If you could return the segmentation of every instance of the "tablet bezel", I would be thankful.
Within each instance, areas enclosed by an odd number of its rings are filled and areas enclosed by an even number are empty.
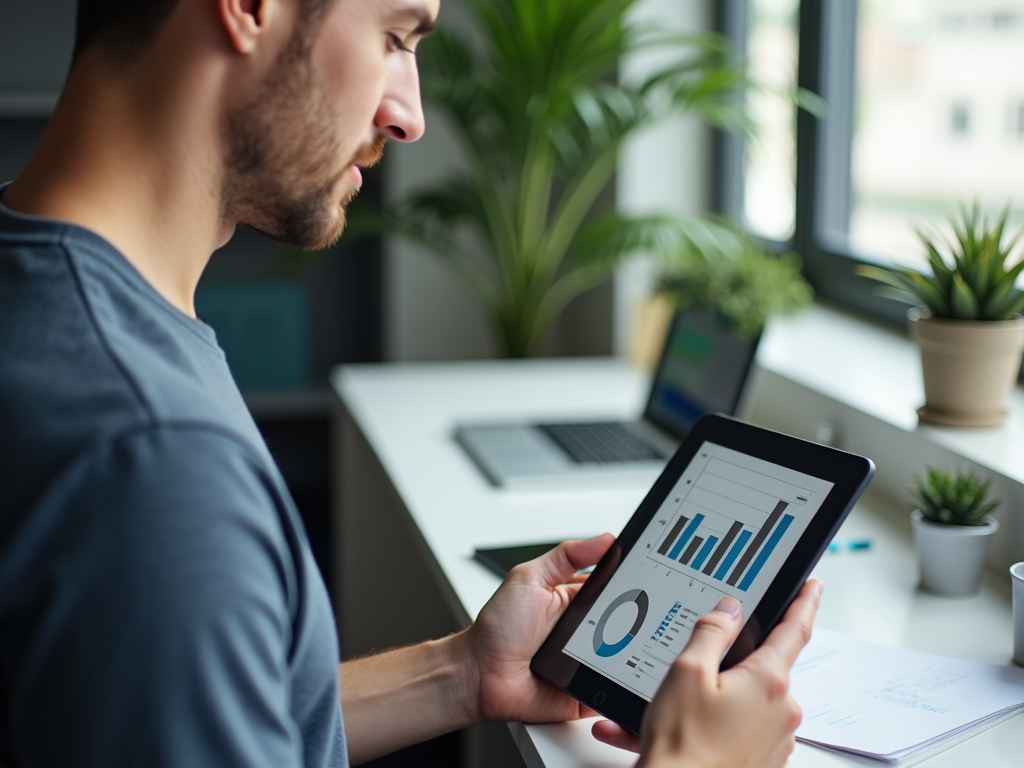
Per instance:
[[[530,662],[533,672],[634,733],[638,733],[648,702],[629,689],[563,653],[564,648],[632,547],[636,544],[703,444],[709,442],[800,472],[829,481],[835,485],[815,513],[720,666],[725,671],[751,653],[780,620],[874,474],[874,466],[870,459],[714,414],[700,418],[611,547]]]

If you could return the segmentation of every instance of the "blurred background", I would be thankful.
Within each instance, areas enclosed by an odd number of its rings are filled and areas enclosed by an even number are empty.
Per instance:
[[[1012,224],[1024,223],[1024,0],[639,0],[632,14],[669,30],[721,32],[754,85],[743,98],[757,130],[744,137],[718,131],[694,116],[673,117],[632,135],[620,151],[614,179],[601,193],[601,206],[630,215],[719,213],[755,236],[761,245],[777,253],[797,252],[819,298],[883,322],[902,323],[906,306],[877,296],[873,285],[853,272],[863,262],[923,264],[914,229],[933,227],[964,201],[976,201],[988,215],[1009,207]],[[197,295],[198,314],[215,328],[237,380],[303,514],[319,562],[330,585],[332,470],[338,463],[335,435],[336,399],[328,390],[327,374],[336,364],[486,359],[503,352],[477,305],[446,266],[409,241],[346,238],[326,253],[298,254],[241,229],[210,263]],[[0,2],[0,183],[17,176],[41,136],[66,74],[73,38],[74,0]],[[545,355],[628,355],[642,339],[637,323],[658,279],[658,262],[642,250],[570,303],[541,352]],[[391,145],[381,166],[369,172],[357,205],[371,211],[428,188],[465,163],[457,141],[445,120],[428,108],[426,137],[414,145]],[[443,0],[440,26],[456,35],[476,39],[462,0]],[[632,56],[619,64],[619,78],[641,78],[659,65],[657,54]],[[798,86],[821,96],[826,106],[817,116],[797,109],[793,96]]]

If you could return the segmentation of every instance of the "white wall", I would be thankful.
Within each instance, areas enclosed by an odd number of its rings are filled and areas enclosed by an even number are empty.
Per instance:
[[[650,213],[691,214],[706,211],[710,203],[712,142],[710,130],[695,118],[677,118],[659,125],[632,138],[622,152],[619,163],[616,187],[617,204],[622,211],[630,213]],[[628,350],[638,305],[650,295],[655,276],[652,260],[640,256],[633,259],[618,270],[615,280],[615,307],[614,348],[617,354],[625,354]],[[682,30],[704,30],[712,27],[711,5],[704,0],[641,0],[636,9],[637,18],[653,20],[666,27]],[[641,76],[659,64],[657,56],[647,54],[623,63],[622,76],[626,78]]]

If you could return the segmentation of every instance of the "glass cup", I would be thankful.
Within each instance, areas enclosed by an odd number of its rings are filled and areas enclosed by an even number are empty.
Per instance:
[[[1012,603],[1014,640],[1013,645],[1013,660],[1019,665],[1024,666],[1024,562],[1019,562],[1009,568],[1012,579]]]

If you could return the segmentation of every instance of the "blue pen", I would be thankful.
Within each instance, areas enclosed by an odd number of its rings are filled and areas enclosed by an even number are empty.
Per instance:
[[[840,542],[834,541],[828,545],[828,551],[832,553],[836,553],[844,549],[851,551],[862,551],[870,549],[873,542],[869,539],[856,539],[845,542]]]

